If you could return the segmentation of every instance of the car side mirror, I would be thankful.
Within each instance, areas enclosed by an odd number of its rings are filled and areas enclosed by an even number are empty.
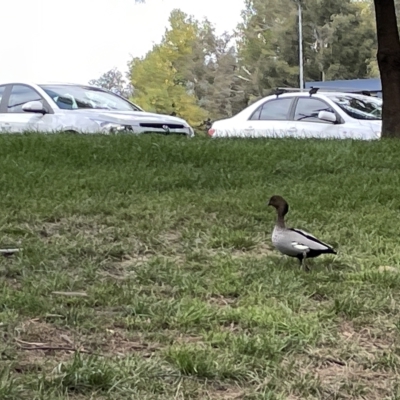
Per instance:
[[[39,113],[43,114],[43,115],[47,113],[43,105],[40,101],[30,101],[24,104],[23,103],[22,109],[24,112]]]
[[[324,121],[333,122],[331,123],[336,123],[337,121],[336,115],[333,113],[329,111],[320,111],[318,114],[318,118]]]

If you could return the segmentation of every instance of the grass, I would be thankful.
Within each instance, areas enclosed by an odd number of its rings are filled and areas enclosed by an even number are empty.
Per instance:
[[[20,246],[24,249],[13,257],[0,257],[0,398],[37,400],[130,399],[400,399],[399,373],[400,361],[399,339],[400,261],[399,221],[400,199],[400,142],[384,140],[372,142],[305,140],[211,140],[206,138],[42,135],[0,136],[0,247]],[[297,260],[282,257],[270,246],[270,235],[274,222],[274,211],[265,205],[272,194],[282,194],[290,203],[288,224],[309,230],[338,249],[338,257],[324,256],[310,261],[311,273],[299,270]]]

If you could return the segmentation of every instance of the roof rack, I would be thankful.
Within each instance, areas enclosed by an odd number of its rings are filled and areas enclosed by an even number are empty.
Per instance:
[[[276,95],[276,97],[277,97],[283,93],[301,91],[300,92],[306,91],[306,89],[296,88],[279,87],[278,86],[274,92],[272,93]],[[316,93],[321,88],[315,87],[310,87],[308,91],[309,95],[311,96]]]
[[[318,90],[324,92],[343,92],[361,94],[369,96],[373,96],[375,94],[382,92],[382,90],[368,90],[357,88],[325,86],[321,87],[315,87],[311,86],[303,89],[299,88],[285,87],[278,87],[274,94],[278,95],[289,92],[307,92],[311,95],[316,93]]]

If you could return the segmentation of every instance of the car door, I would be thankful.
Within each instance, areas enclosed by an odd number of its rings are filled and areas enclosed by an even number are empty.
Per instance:
[[[45,99],[31,86],[23,84],[13,84],[9,93],[8,100],[1,118],[2,119],[1,126],[2,131],[9,132],[37,131],[44,132],[51,132],[54,128],[54,113],[53,111]],[[22,106],[29,101],[38,101],[43,104],[47,112],[46,114],[31,112],[25,112],[22,110]]]
[[[299,97],[296,103],[293,120],[288,123],[288,132],[293,136],[301,138],[308,138],[312,137],[321,138],[338,138],[342,136],[343,126],[335,122],[325,121],[318,118],[319,111],[328,111],[336,114],[332,107],[322,99],[313,97]],[[336,115],[338,119],[340,117]]]
[[[287,135],[287,130],[288,118],[293,100],[293,97],[279,97],[268,100],[256,109],[247,121],[244,131],[246,132],[246,136],[253,137],[283,137]]]
[[[6,105],[7,107],[6,100],[6,96],[8,92],[8,85],[1,85],[0,88],[0,133],[4,133],[6,130],[6,126],[4,125],[6,121]]]

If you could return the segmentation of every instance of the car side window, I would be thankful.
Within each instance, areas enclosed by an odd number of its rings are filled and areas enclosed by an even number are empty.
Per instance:
[[[251,120],[287,120],[290,107],[293,99],[291,98],[279,98],[277,99],[269,100],[261,106],[255,111],[251,117]]]
[[[10,95],[7,108],[7,113],[24,113],[22,106],[26,103],[32,101],[39,101],[43,103],[43,98],[32,88],[28,86],[24,85],[13,85]]]
[[[327,103],[320,99],[314,98],[299,98],[296,106],[294,118],[295,121],[315,122],[320,123],[325,123],[332,124],[332,122],[324,121],[318,118],[319,111],[327,111],[334,112],[331,106],[327,104]]]
[[[3,96],[5,92],[6,86],[4,85],[2,86],[0,86],[0,106],[1,104],[1,103]]]

